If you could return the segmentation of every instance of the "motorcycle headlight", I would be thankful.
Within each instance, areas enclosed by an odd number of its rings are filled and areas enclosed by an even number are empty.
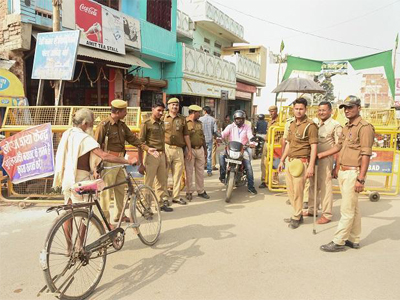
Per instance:
[[[240,155],[240,152],[236,152],[236,151],[229,150],[229,157],[233,159],[239,159]]]

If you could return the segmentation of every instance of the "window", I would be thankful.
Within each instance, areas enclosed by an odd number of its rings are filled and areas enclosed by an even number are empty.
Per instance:
[[[255,53],[256,51],[256,49],[254,48],[250,48],[249,52],[251,53]]]
[[[147,0],[147,21],[167,30],[171,31],[171,12],[172,4],[171,0],[162,0],[164,1],[156,0]]]
[[[240,54],[240,51],[234,51],[234,54]]]
[[[214,45],[216,48],[221,49],[222,47],[222,45],[217,42],[215,42]]]
[[[102,5],[109,7],[115,10],[119,11],[119,0],[95,0],[95,2],[97,2]]]
[[[204,38],[204,42],[208,44],[210,44],[210,39],[206,38]]]
[[[217,52],[214,51],[214,56],[221,57],[221,53]]]

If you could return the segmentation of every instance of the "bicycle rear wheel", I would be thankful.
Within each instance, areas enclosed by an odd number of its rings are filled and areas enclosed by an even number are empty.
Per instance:
[[[161,229],[161,217],[159,204],[154,192],[149,186],[144,185],[140,185],[130,206],[130,210],[132,218],[135,223],[139,225],[137,229],[137,233],[140,239],[144,244],[149,245],[154,245],[157,241],[159,237]]]
[[[54,293],[59,293],[62,299],[83,299],[89,296],[94,290],[98,284],[101,278],[105,268],[107,252],[104,248],[94,251],[90,254],[84,253],[81,240],[78,236],[84,236],[85,229],[87,232],[87,239],[85,245],[92,243],[105,233],[105,229],[97,216],[93,215],[88,223],[88,211],[84,210],[74,210],[73,214],[70,212],[61,215],[56,219],[52,228],[49,233],[45,243],[45,247],[40,256],[40,260],[49,290]]]

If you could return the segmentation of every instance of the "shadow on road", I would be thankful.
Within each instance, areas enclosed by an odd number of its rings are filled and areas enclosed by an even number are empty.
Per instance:
[[[230,224],[215,226],[206,226],[198,224],[194,224],[183,227],[172,229],[163,233],[158,243],[153,248],[163,251],[154,256],[148,258],[144,258],[132,265],[124,265],[122,264],[114,266],[114,269],[123,270],[127,270],[124,274],[116,278],[112,281],[99,287],[93,296],[94,299],[119,299],[132,294],[163,276],[177,272],[184,264],[189,259],[201,256],[205,253],[201,251],[198,241],[201,239],[212,239],[216,241],[235,237],[235,235],[229,231],[234,225]],[[188,231],[190,234],[191,238],[187,238]]]

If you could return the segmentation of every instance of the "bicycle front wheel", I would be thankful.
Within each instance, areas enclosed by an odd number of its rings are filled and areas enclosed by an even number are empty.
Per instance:
[[[159,237],[161,229],[161,217],[159,204],[154,192],[149,186],[144,185],[140,185],[137,190],[134,198],[130,206],[130,210],[133,221],[140,226],[136,229],[139,237],[142,242],[147,245],[154,245],[157,241]]]
[[[94,251],[90,253],[85,253],[82,240],[87,231],[86,246],[97,240],[106,232],[104,228],[97,216],[93,215],[89,221],[88,211],[84,210],[76,210],[60,215],[56,220],[46,239],[45,247],[41,254],[40,259],[47,285],[50,291],[59,295],[60,299],[83,299],[89,296],[94,290],[98,284],[104,271],[106,260],[107,250],[103,248]]]

